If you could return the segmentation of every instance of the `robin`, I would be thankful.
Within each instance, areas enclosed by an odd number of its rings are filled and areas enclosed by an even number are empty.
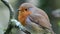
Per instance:
[[[51,32],[51,34],[55,34],[54,33],[52,29],[52,27],[50,23],[49,19],[47,15],[43,10],[36,7],[32,4],[28,3],[25,3],[21,4],[21,5],[18,10],[19,10],[18,20],[20,21],[22,25],[26,27],[30,32],[34,32],[37,34],[41,34],[39,32],[45,32],[46,29],[47,32]],[[45,33],[41,33],[43,34]],[[32,30],[33,30],[34,31],[32,31]]]

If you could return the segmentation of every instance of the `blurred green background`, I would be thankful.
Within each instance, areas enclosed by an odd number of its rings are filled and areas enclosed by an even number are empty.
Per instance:
[[[60,34],[60,0],[8,0],[10,4],[11,4],[15,11],[15,16],[17,20],[17,17],[16,16],[18,15],[18,11],[17,10],[21,4],[25,2],[29,2],[33,4],[37,7],[43,9],[48,15],[51,23],[54,31],[56,34]],[[8,25],[9,17],[9,10],[1,1],[1,0],[0,1],[0,34],[3,34],[4,33],[4,29],[6,29]]]

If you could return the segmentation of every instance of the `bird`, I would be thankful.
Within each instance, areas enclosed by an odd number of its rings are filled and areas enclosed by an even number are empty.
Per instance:
[[[43,10],[39,8],[38,8],[32,4],[30,3],[22,3],[19,7],[18,12],[19,10],[18,15],[18,21],[22,23],[21,24],[27,28],[30,32],[34,32],[37,34],[41,34],[39,32],[45,32],[46,31],[52,33],[50,34],[55,34],[52,28],[52,26],[48,17],[47,13],[45,12],[43,11],[45,10]],[[32,30],[33,30],[34,31],[32,31]],[[44,34],[45,33],[43,33],[43,34]]]

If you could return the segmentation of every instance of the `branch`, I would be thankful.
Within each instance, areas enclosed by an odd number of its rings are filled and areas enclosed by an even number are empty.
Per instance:
[[[31,33],[27,31],[23,25],[21,25],[21,23],[16,20],[14,16],[14,11],[10,3],[6,0],[1,0],[8,8],[10,12],[10,16],[9,23],[8,27],[5,33],[3,34],[9,34],[14,26],[16,25],[19,29],[27,34],[29,34]],[[15,23],[15,24],[14,25],[14,23]]]
[[[10,12],[10,19],[12,19],[14,15],[14,11],[10,3],[6,0],[1,0],[8,8]]]

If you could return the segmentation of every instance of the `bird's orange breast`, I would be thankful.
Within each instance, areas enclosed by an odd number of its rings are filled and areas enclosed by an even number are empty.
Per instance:
[[[28,18],[29,13],[30,14],[32,13],[28,11],[23,11],[25,12],[19,12],[18,19],[21,23],[21,24],[25,26],[26,25],[26,21],[25,23],[27,16]]]

